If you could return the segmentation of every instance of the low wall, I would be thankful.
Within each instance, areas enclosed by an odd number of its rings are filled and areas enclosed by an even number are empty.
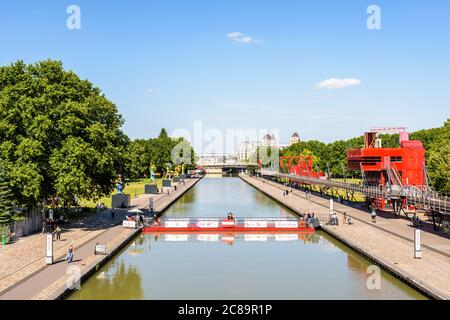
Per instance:
[[[18,238],[30,235],[41,231],[42,225],[42,220],[41,213],[40,215],[36,209],[26,220],[18,221],[15,222],[10,224],[10,229],[13,234],[14,232],[14,238]]]

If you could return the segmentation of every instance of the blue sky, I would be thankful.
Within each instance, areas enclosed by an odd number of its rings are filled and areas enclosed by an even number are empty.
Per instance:
[[[287,142],[293,131],[298,131],[303,139],[330,141],[356,136],[373,126],[405,126],[412,130],[440,126],[450,115],[450,0],[430,1],[300,0],[190,0],[106,1],[102,0],[44,1],[0,0],[0,64],[5,65],[21,58],[28,63],[49,58],[62,60],[65,67],[88,79],[101,88],[109,99],[116,103],[125,120],[124,130],[131,138],[145,138],[157,135],[162,126],[170,132],[178,128],[192,129],[194,120],[202,120],[205,127],[223,129],[232,128],[279,129],[282,142]],[[376,3],[381,9],[382,30],[370,30],[366,27],[367,7]],[[67,6],[77,4],[81,10],[81,30],[66,29]],[[360,80],[359,84],[340,89],[318,89],[317,84],[332,78]]]

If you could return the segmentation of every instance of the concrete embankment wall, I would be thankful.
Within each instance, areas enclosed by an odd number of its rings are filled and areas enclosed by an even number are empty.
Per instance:
[[[399,235],[381,230],[373,225],[358,222],[355,226],[334,226],[322,225],[322,230],[341,242],[384,270],[428,297],[434,299],[449,299],[450,295],[449,281],[447,274],[450,261],[445,254],[440,254],[432,250],[421,248],[426,258],[417,260],[412,257],[412,244]],[[294,212],[301,215],[305,210],[306,200],[299,197],[283,197],[280,186],[271,185],[276,183],[268,181],[264,182],[248,175],[241,175],[240,178],[255,188]],[[322,207],[322,212],[321,216],[326,217],[329,209]]]

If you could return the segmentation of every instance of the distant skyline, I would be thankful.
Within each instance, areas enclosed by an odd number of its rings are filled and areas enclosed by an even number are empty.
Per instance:
[[[148,138],[157,136],[162,127],[170,133],[182,128],[193,131],[195,121],[202,121],[205,128],[226,129],[279,129],[279,143],[288,143],[293,132],[298,132],[302,140],[316,139],[326,142],[358,136],[373,126],[405,126],[411,131],[441,126],[450,115],[450,18],[450,4],[449,0],[421,1],[332,1],[253,0],[181,1],[170,0],[128,1],[84,0],[76,1],[44,1],[4,0],[0,3],[0,65],[7,65],[20,59],[30,63],[49,58],[63,61],[64,67],[89,80],[102,89],[106,96],[117,105],[125,120],[124,131],[132,138]],[[69,5],[77,5],[81,11],[81,30],[69,30],[66,25]],[[381,30],[367,29],[367,7],[377,5],[381,11]]]

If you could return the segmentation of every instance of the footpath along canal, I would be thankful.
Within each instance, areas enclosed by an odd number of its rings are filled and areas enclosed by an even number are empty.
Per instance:
[[[81,289],[70,295],[67,299],[427,299],[425,297],[392,276],[382,271],[378,290],[373,277],[371,263],[341,243],[318,230],[315,234],[298,236],[272,235],[254,237],[247,235],[232,236],[228,235],[140,235],[81,285]],[[205,178],[185,194],[165,212],[165,217],[225,217],[230,210],[238,217],[291,217],[295,214],[238,178]]]

